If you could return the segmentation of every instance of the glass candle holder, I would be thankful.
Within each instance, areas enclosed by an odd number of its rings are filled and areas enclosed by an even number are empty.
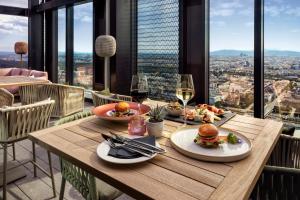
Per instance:
[[[144,117],[140,116],[136,116],[132,117],[128,124],[128,131],[129,135],[133,135],[144,136],[144,135],[146,132],[146,123]]]

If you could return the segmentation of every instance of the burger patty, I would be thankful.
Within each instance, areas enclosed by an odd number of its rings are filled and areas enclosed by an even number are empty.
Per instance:
[[[216,147],[220,144],[218,136],[200,136],[198,133],[196,137],[194,140],[195,143],[207,148]]]

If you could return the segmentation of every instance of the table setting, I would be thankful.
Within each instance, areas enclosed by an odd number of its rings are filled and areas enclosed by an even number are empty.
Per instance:
[[[136,75],[132,76],[131,93],[134,102],[120,102],[107,104],[97,107],[93,110],[94,114],[101,120],[106,120],[118,123],[128,123],[128,135],[117,135],[112,132],[105,134],[101,134],[104,140],[97,148],[97,153],[98,157],[107,162],[118,164],[133,164],[147,161],[159,154],[164,154],[168,151],[160,147],[158,141],[163,135],[164,120],[168,120],[181,123],[182,125],[178,126],[176,131],[170,136],[170,142],[174,149],[186,156],[200,160],[214,162],[232,162],[246,158],[251,153],[252,145],[251,141],[240,133],[227,129],[219,127],[236,115],[233,113],[212,105],[204,104],[197,104],[195,107],[187,106],[187,103],[193,98],[195,93],[192,75],[186,74],[182,74],[177,76],[176,94],[177,98],[182,102],[183,106],[178,102],[172,102],[162,106],[150,106],[143,103],[148,97],[148,84],[146,75]]]

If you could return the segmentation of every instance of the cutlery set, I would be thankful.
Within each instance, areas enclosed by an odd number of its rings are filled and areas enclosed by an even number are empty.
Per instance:
[[[112,148],[123,148],[123,149],[138,153],[142,155],[147,157],[151,157],[155,154],[158,154],[156,153],[162,154],[166,152],[165,149],[152,145],[137,140],[131,139],[119,135],[113,134],[115,133],[110,132],[110,135],[105,134],[101,134],[103,138],[107,141],[109,146]]]

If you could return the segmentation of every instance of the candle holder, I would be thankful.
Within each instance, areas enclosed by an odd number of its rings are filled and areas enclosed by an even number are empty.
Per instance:
[[[144,135],[146,132],[146,123],[144,117],[140,116],[135,116],[133,117],[132,117],[128,124],[128,134],[131,135],[144,136]]]

